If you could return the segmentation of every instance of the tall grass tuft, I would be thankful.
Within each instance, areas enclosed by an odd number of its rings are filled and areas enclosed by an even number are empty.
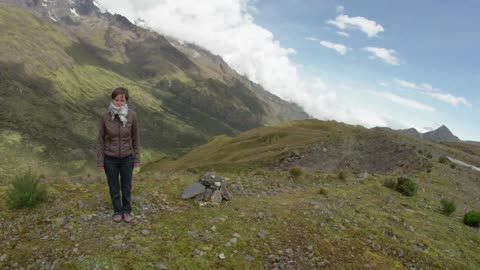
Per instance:
[[[472,227],[476,227],[476,228],[480,227],[480,212],[472,210],[468,212],[464,215],[463,223],[467,225]]]
[[[290,175],[295,179],[299,178],[304,172],[303,168],[299,166],[293,166],[295,167],[291,167],[289,170]]]
[[[439,202],[441,202],[442,208],[442,213],[446,215],[446,216],[450,216],[456,209],[456,205],[453,199],[451,200],[443,199]]]
[[[418,189],[418,185],[412,180],[409,178],[404,177],[400,177],[397,179],[397,183],[395,189],[395,190],[403,194],[403,195],[411,197],[412,196],[416,195],[417,189]]]
[[[21,208],[30,208],[35,206],[40,203],[45,201],[47,197],[46,187],[40,183],[39,179],[29,170],[28,172],[21,174],[16,175],[14,179],[11,182],[11,188],[7,192],[7,202],[9,207],[14,209]]]

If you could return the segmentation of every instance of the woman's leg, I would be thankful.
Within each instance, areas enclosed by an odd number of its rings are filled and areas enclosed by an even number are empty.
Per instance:
[[[104,161],[104,167],[108,182],[110,195],[114,211],[114,215],[118,214],[122,214],[120,195],[119,173],[120,169],[120,159],[112,157],[105,156]]]
[[[127,214],[131,214],[131,199],[132,181],[134,164],[134,160],[133,155],[131,155],[121,159],[120,176],[121,180],[122,200],[122,212]]]

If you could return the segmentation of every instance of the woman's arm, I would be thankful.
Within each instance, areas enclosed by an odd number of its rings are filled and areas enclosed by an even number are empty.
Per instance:
[[[131,136],[132,140],[132,144],[134,152],[134,166],[137,167],[140,163],[140,137],[139,130],[137,122],[137,114],[135,113],[133,118],[132,125]]]
[[[104,167],[104,161],[105,141],[105,136],[106,130],[103,115],[100,120],[96,146],[97,160],[97,167]]]

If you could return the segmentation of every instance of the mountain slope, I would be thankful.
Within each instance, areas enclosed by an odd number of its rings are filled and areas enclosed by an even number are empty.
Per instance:
[[[281,125],[253,129],[234,137],[222,136],[216,137],[208,143],[197,148],[182,157],[172,160],[166,158],[145,167],[145,171],[175,171],[188,169],[213,170],[221,170],[225,167],[247,168],[261,165],[276,170],[284,170],[297,165],[308,168],[313,171],[318,170],[329,173],[336,173],[344,170],[353,172],[388,173],[399,171],[410,174],[427,169],[431,164],[431,156],[452,156],[475,165],[480,164],[480,156],[464,152],[448,146],[404,135],[397,132],[381,128],[366,129],[362,127],[349,125],[332,121],[307,120],[289,122]]]
[[[220,72],[221,68],[192,61],[191,57],[176,48],[164,36],[136,26],[120,15],[102,14],[92,1],[85,0],[69,1],[25,1],[1,0],[0,5],[0,21],[3,25],[0,32],[1,120],[3,124],[0,132],[1,136],[15,139],[3,141],[0,147],[8,154],[4,157],[8,162],[0,166],[3,174],[10,175],[15,171],[33,167],[46,174],[50,170],[58,171],[81,172],[94,167],[94,144],[99,114],[106,109],[112,89],[119,86],[126,86],[131,92],[130,106],[139,113],[144,161],[152,160],[166,154],[177,154],[205,142],[209,137],[220,134],[234,135],[241,131],[286,120],[308,118],[306,114],[298,107],[268,93],[231,70],[225,73]],[[219,58],[206,54],[206,59],[213,63]]]
[[[417,131],[417,130],[413,128],[402,130],[398,130],[398,131],[415,137],[422,138],[432,141],[439,142],[443,141],[448,142],[457,142],[461,141],[458,137],[453,134],[445,125],[443,125],[435,130],[433,130],[425,133],[421,133]]]
[[[414,269],[478,269],[480,265],[478,254],[480,239],[477,228],[468,227],[461,222],[466,211],[480,209],[480,172],[464,167],[440,162],[440,156],[447,155],[467,162],[480,161],[480,156],[468,154],[445,145],[377,128],[367,129],[329,121],[306,120],[250,130],[235,137],[221,136],[175,160],[166,160],[148,165],[134,177],[133,209],[136,219],[133,225],[113,223],[107,184],[101,181],[105,177],[47,177],[41,180],[48,183],[49,200],[34,209],[13,210],[0,203],[0,242],[0,266],[7,269],[16,267],[31,268],[87,269],[98,268],[133,269]],[[217,175],[229,179],[228,187],[233,194],[232,200],[219,203],[180,199],[182,191],[189,185],[199,180],[206,171],[216,171]],[[418,185],[417,194],[411,198],[386,187],[385,183],[400,176],[408,177]],[[441,199],[452,199],[458,208],[451,216],[442,214]],[[287,170],[297,165],[302,173],[294,176]],[[0,198],[6,198],[7,187],[0,184]]]

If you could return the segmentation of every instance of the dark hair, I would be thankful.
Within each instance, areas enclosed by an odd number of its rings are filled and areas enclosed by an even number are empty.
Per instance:
[[[127,89],[123,87],[119,87],[117,88],[112,92],[111,96],[112,100],[117,96],[120,95],[124,95],[127,102],[129,98],[128,89]]]

